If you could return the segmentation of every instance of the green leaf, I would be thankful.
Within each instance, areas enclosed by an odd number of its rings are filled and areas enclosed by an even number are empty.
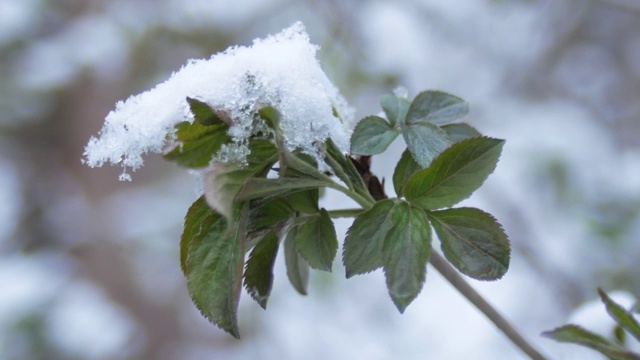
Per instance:
[[[629,352],[625,349],[614,342],[607,339],[599,335],[584,329],[582,327],[574,325],[566,325],[554,330],[542,333],[542,336],[561,342],[577,344],[593,349],[613,360],[640,360],[640,355]]]
[[[288,204],[296,211],[309,214],[314,214],[319,212],[318,202],[319,200],[319,189],[314,189],[303,191],[286,196],[285,198]]]
[[[355,128],[351,137],[351,153],[357,155],[375,155],[384,152],[393,141],[399,135],[399,131],[394,128],[382,118],[375,116],[369,116],[360,121]]]
[[[349,229],[344,242],[343,251],[343,261],[346,271],[346,277],[349,278],[355,275],[367,273],[379,268],[383,265],[382,254],[382,248],[386,237],[392,226],[391,211],[395,205],[393,200],[388,199],[376,202],[374,206],[360,214]]]
[[[227,133],[228,128],[225,124],[219,125],[204,126],[196,122],[192,124],[184,122],[177,125],[177,130],[176,135],[179,142],[174,148],[163,156],[165,159],[177,162],[179,165],[191,168],[200,168],[209,165],[212,158],[219,150],[223,144],[229,143],[231,139]]]
[[[418,164],[423,168],[428,167],[433,159],[452,144],[448,138],[446,132],[439,127],[430,123],[417,123],[414,124],[402,126],[402,133],[409,150]]]
[[[450,140],[455,143],[469,138],[478,137],[483,136],[480,132],[471,126],[465,123],[458,123],[454,124],[450,124],[441,126],[441,127],[447,134]]]
[[[318,170],[314,160],[309,156],[305,154],[293,154],[285,148],[280,148],[280,172],[288,177],[294,177],[305,178],[320,179],[324,180],[330,178]]]
[[[307,295],[309,278],[309,266],[304,259],[299,253],[296,248],[296,243],[295,239],[297,234],[297,226],[291,226],[285,237],[284,243],[285,265],[286,263],[287,275],[295,290],[302,295]]]
[[[620,325],[616,325],[614,328],[613,332],[614,338],[618,344],[623,345],[623,347],[626,342],[626,333],[624,329]]]
[[[238,203],[237,200],[238,194],[248,180],[254,180],[253,176],[261,175],[273,165],[277,159],[277,151],[274,145],[266,141],[260,140],[255,140],[250,143],[249,147],[251,152],[247,157],[247,165],[232,163],[217,163],[212,168],[205,176],[205,194],[208,204],[219,213],[223,215],[229,219],[233,211],[234,205]]]
[[[409,178],[417,171],[421,169],[417,162],[416,162],[408,149],[406,149],[402,154],[400,159],[394,171],[393,178],[393,183],[395,191],[398,197],[402,197],[402,190]]]
[[[229,128],[225,125],[213,125],[209,126],[203,125],[197,122],[190,123],[185,121],[179,123],[175,126],[176,132],[175,131],[176,140],[182,142],[189,142],[201,139],[206,137],[214,133],[219,132],[226,132]]]
[[[185,266],[188,290],[195,305],[208,320],[235,337],[239,338],[237,319],[237,310],[241,285],[244,256],[244,248],[245,224],[248,210],[246,206],[234,215],[233,227],[229,228],[224,217],[210,209],[205,215],[201,213],[200,230],[187,240],[183,237],[182,241],[187,247]],[[198,203],[198,208],[202,207],[202,203]]]
[[[187,101],[189,105],[191,111],[194,116],[195,120],[200,124],[205,126],[218,125],[231,125],[230,123],[222,120],[223,117],[218,115],[209,105],[203,102],[193,98],[187,97]]]
[[[280,131],[279,126],[280,116],[276,109],[272,107],[265,107],[260,109],[258,113],[262,119],[266,122],[269,127],[275,131]]]
[[[307,264],[313,268],[325,271],[331,271],[333,261],[337,253],[338,243],[333,223],[329,215],[325,209],[321,209],[318,214],[298,219],[306,219],[300,224],[295,237],[296,247],[298,251],[306,261]]]
[[[204,196],[200,196],[189,208],[185,217],[184,228],[181,236],[180,249],[180,260],[181,268],[185,276],[187,275],[186,266],[186,262],[188,254],[189,245],[192,239],[197,236],[201,236],[203,227],[209,226],[213,220],[215,220],[216,215],[207,204]]]
[[[294,211],[285,200],[281,198],[277,198],[260,204],[250,209],[247,231],[252,232],[273,228],[277,223],[284,223]]]
[[[278,249],[278,238],[274,231],[270,231],[253,249],[247,262],[244,273],[244,285],[251,297],[265,310],[272,287],[273,281],[273,269]]]
[[[401,202],[395,206],[392,212],[392,226],[385,238],[383,246],[383,259],[386,282],[389,293],[398,310],[403,313],[408,305],[416,298],[423,286],[426,274],[426,266],[430,253],[431,228],[424,212],[420,209],[412,207],[407,202]]]
[[[328,182],[333,182],[330,178],[318,170],[316,160],[312,157],[306,154],[293,154],[286,149],[282,149],[280,160],[281,174],[284,174],[284,177],[297,178],[306,178],[324,180]],[[319,198],[319,191],[316,187],[315,189],[300,191],[285,197],[290,206],[297,211],[305,213],[317,213],[319,210],[318,204]]]
[[[262,199],[267,199],[275,197],[289,195],[304,190],[314,189],[320,187],[330,186],[334,183],[326,180],[298,178],[271,178],[267,179],[261,178],[250,178],[245,183],[237,198],[238,201],[244,201],[261,198]]]
[[[403,190],[404,196],[413,204],[429,210],[452,206],[468,197],[481,186],[488,176],[494,170],[504,144],[504,140],[481,137],[464,140],[453,145],[436,158],[430,166],[413,174],[407,182]]]
[[[187,97],[187,101],[194,116],[195,120],[193,123],[185,122],[179,123],[176,127],[176,139],[179,143],[174,148],[164,155],[165,159],[177,162],[179,165],[191,168],[198,168],[207,166],[223,144],[229,143],[231,139],[227,134],[229,127],[230,121],[226,122],[210,107],[205,103],[195,99]]]
[[[501,278],[508,270],[510,258],[510,248],[509,239],[498,222],[490,214],[474,208],[456,208],[428,213],[432,220],[432,224],[441,242],[442,251],[449,262],[465,275],[481,280],[495,280]]]
[[[326,142],[326,151],[325,162],[332,170],[335,175],[346,184],[348,188],[355,191],[360,195],[371,198],[368,190],[361,176],[355,167],[352,161],[340,151],[330,138]]]
[[[406,124],[411,124],[427,122],[437,125],[441,125],[458,119],[466,115],[469,111],[468,103],[456,96],[440,91],[424,91],[417,95],[411,104],[408,111],[406,119]]]
[[[397,124],[404,123],[408,109],[409,109],[410,103],[408,99],[397,96],[394,94],[386,94],[380,97],[380,104],[384,112],[392,127],[395,127]]]
[[[640,341],[640,325],[630,312],[625,310],[623,307],[613,301],[602,289],[598,289],[599,294],[603,302],[606,306],[607,311],[612,318],[622,327],[635,337],[636,339]]]

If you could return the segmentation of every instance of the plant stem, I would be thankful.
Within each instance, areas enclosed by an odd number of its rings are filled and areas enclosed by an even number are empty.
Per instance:
[[[545,360],[545,357],[522,337],[518,331],[514,329],[508,321],[496,310],[478,293],[459,275],[456,269],[449,265],[447,261],[435,251],[432,251],[430,255],[430,262],[433,267],[454,287],[477,308],[492,322],[519,348],[533,360]]]
[[[333,185],[327,186],[343,193],[355,201],[365,210],[369,209],[375,204],[375,200],[371,198],[367,198],[337,183],[332,181]]]
[[[328,211],[329,214],[331,218],[339,218],[352,217],[356,217],[365,210],[361,209],[363,208],[355,208],[351,209],[346,209],[332,210]]]

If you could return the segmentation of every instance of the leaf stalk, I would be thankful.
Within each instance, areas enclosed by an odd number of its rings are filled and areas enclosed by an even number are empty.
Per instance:
[[[462,278],[462,276],[440,255],[436,252],[432,251],[429,260],[432,266],[457,290],[490,320],[504,334],[521,350],[533,360],[545,360],[548,359],[535,348],[492,306]]]

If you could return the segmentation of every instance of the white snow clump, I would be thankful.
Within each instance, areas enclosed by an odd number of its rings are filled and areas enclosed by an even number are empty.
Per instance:
[[[236,146],[222,147],[228,153],[215,159],[243,160],[247,152],[245,145],[252,133],[253,115],[259,106],[272,106],[281,114],[281,127],[287,147],[292,150],[297,148],[318,158],[317,143],[331,138],[341,150],[348,151],[354,113],[323,71],[316,57],[318,46],[312,45],[302,23],[297,22],[278,34],[254,40],[252,46],[231,47],[209,59],[191,60],[164,82],[147,91],[118,102],[115,109],[108,114],[98,138],[92,137],[85,149],[83,162],[92,167],[101,166],[105,163],[120,164],[125,170],[120,180],[129,180],[130,176],[126,173],[127,167],[135,170],[143,165],[142,154],[149,152],[161,152],[175,134],[174,126],[183,121],[194,121],[185,98],[190,97],[206,103],[216,110],[225,112],[234,120],[229,132]],[[334,107],[341,118],[334,116]]]

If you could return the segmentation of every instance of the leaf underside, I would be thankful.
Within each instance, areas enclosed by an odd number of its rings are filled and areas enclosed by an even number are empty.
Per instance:
[[[253,180],[255,176],[261,175],[266,170],[277,160],[277,151],[274,145],[264,140],[258,140],[250,142],[249,147],[251,152],[247,158],[247,164],[227,163],[220,163],[216,164],[207,173],[204,180],[205,194],[208,204],[215,210],[226,217],[228,222],[232,214],[234,206],[238,204],[237,198],[238,194],[245,185],[248,180]]]
[[[433,124],[425,122],[402,126],[402,133],[407,146],[414,158],[421,168],[425,168],[429,166],[433,160],[435,158],[452,144],[448,137],[446,132],[439,127]]]
[[[380,97],[380,104],[387,118],[393,127],[397,124],[404,123],[410,104],[409,100],[405,98],[398,96],[394,94],[386,94]]]
[[[456,96],[440,91],[431,91],[424,91],[417,95],[410,105],[407,115],[407,124],[423,122],[428,122],[437,125],[441,125],[458,119],[466,115],[469,111],[468,103]]]
[[[375,155],[384,152],[393,141],[399,134],[399,130],[394,129],[388,122],[381,118],[376,116],[371,116],[363,119],[358,123],[353,132],[351,139],[351,153],[355,155]]]

